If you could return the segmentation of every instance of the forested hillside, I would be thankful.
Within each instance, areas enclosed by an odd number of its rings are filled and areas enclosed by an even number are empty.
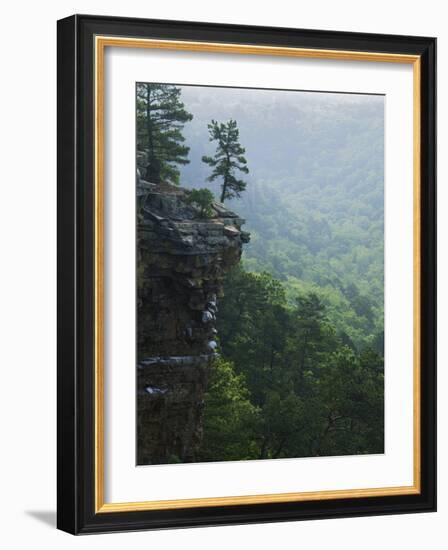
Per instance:
[[[383,186],[384,138],[382,97],[292,92],[277,92],[275,101],[264,91],[232,90],[189,87],[182,87],[182,98],[194,115],[193,120],[185,126],[184,135],[190,147],[190,164],[181,167],[182,186],[203,187],[207,176],[207,169],[200,157],[212,147],[208,142],[206,129],[211,113],[220,112],[223,119],[232,117],[237,120],[250,171],[246,177],[247,187],[241,198],[227,203],[247,220],[247,230],[251,232],[251,241],[244,251],[244,269],[256,272],[267,271],[283,282],[290,302],[299,294],[313,291],[319,295],[327,307],[329,316],[351,344],[358,348],[370,343],[382,352],[383,311],[384,227]],[[218,184],[207,185],[219,196]]]

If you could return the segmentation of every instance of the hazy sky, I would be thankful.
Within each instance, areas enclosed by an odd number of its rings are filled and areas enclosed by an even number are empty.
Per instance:
[[[334,118],[338,118],[338,109],[360,108],[364,107],[376,109],[378,117],[382,119],[383,115],[384,96],[380,95],[346,94],[340,93],[310,92],[282,90],[246,89],[194,86],[181,86],[182,92],[182,98],[193,114],[195,111],[215,113],[215,118],[226,119],[233,117],[237,119],[243,111],[247,117],[249,109],[252,110],[254,118],[260,118],[260,110],[275,113],[275,109],[288,110],[292,113],[299,111],[311,113],[317,111],[322,115],[326,114]]]
[[[384,96],[374,95],[293,91],[192,86],[181,86],[182,98],[188,111],[193,114],[193,120],[185,125],[184,134],[190,147],[190,164],[182,169],[185,185],[196,185],[196,181],[190,182],[190,178],[203,180],[207,171],[201,160],[202,154],[211,154],[215,148],[208,143],[207,124],[213,119],[224,122],[233,117],[238,123],[241,144],[246,148],[247,157],[251,168],[250,179],[269,177],[273,174],[293,177],[297,172],[297,159],[301,157],[300,173],[313,169],[317,158],[322,159],[322,150],[334,152],[326,156],[326,168],[338,170],[347,162],[346,156],[357,157],[361,147],[363,156],[366,151],[366,142],[376,146],[371,153],[378,175],[382,180],[384,128]]]

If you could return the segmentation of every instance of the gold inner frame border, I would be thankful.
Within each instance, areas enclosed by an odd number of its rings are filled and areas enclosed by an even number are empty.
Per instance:
[[[94,508],[96,513],[122,512],[270,503],[278,503],[420,494],[421,490],[421,356],[420,318],[421,314],[421,184],[421,56],[399,54],[316,49],[191,41],[128,38],[115,36],[96,36],[94,44],[95,73],[94,77],[95,85],[95,171],[94,178],[95,192],[94,219],[95,233],[95,274],[94,278],[95,308],[94,405],[94,419],[95,457],[94,461],[95,497]],[[104,277],[104,59],[106,47],[136,48],[275,56],[336,60],[402,63],[413,65],[413,299],[414,305],[413,318],[413,485],[407,486],[251,495],[131,502],[106,503],[104,499]]]

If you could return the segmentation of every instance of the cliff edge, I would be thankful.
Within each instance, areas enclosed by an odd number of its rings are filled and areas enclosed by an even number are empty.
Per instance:
[[[249,242],[249,234],[241,229],[245,221],[219,203],[212,203],[210,216],[202,218],[199,209],[189,202],[189,190],[169,184],[153,184],[141,181],[137,185],[137,332],[138,337],[137,394],[138,465],[194,461],[202,435],[202,414],[204,394],[206,390],[208,371],[216,354],[216,317],[226,272],[240,261],[243,243]]]

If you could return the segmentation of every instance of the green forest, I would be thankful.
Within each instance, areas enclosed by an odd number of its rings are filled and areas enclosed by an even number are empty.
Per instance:
[[[137,166],[152,182],[160,178],[195,190],[204,217],[211,199],[222,201],[246,220],[245,230],[250,233],[250,242],[244,246],[242,261],[225,277],[223,298],[219,298],[217,320],[218,353],[210,373],[203,418],[203,438],[198,461],[216,461],[384,453],[384,215],[383,192],[384,137],[382,97],[352,97],[341,94],[245,90],[206,87],[157,85],[156,94],[170,90],[164,109],[156,111],[153,151],[142,145],[149,139],[146,92],[142,87],[137,95]],[[156,116],[163,111],[172,113],[167,120]]]
[[[269,274],[246,271],[244,264],[230,272],[225,285],[225,297],[220,303],[218,331],[222,355],[216,362],[205,404],[205,421],[201,460],[230,460],[339,455],[383,452],[383,357],[370,346],[357,351],[345,343],[335,324],[330,321],[324,304],[315,292],[299,293],[292,303],[287,300],[284,285]]]

